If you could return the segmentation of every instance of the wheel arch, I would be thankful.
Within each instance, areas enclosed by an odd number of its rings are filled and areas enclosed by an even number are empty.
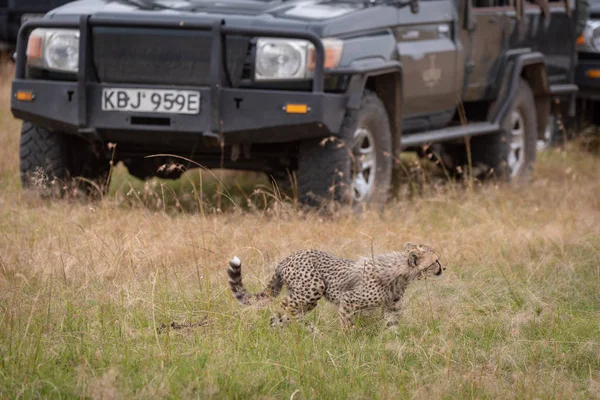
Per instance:
[[[551,94],[547,74],[546,66],[544,62],[536,62],[523,66],[520,76],[527,82],[533,91],[536,109],[537,131],[538,139],[543,139],[546,128],[551,111]]]
[[[525,49],[508,55],[505,65],[505,71],[497,100],[495,105],[491,110],[491,122],[499,123],[508,113],[517,93],[518,82],[521,78],[526,81],[533,91],[536,110],[537,130],[537,134],[540,139],[544,137],[544,133],[551,110],[551,100],[552,96],[550,88],[545,60],[543,54],[536,52],[532,52]]]
[[[389,118],[390,128],[392,135],[393,153],[394,157],[398,157],[401,150],[402,120],[402,74],[398,71],[396,72],[391,72],[370,76],[365,80],[365,89],[368,89],[376,93],[383,103]]]
[[[403,91],[403,73],[402,64],[398,61],[393,61],[374,60],[365,64],[361,67],[352,68],[352,77],[348,89],[349,97],[347,107],[353,109],[359,107],[362,98],[366,90],[374,91],[384,104],[390,123],[390,130],[392,133],[393,157],[398,157],[401,150]]]

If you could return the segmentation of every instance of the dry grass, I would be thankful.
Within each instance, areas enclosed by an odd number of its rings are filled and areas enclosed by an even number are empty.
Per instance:
[[[146,398],[150,397],[249,398],[375,398],[600,398],[600,191],[597,156],[573,148],[541,154],[534,184],[523,189],[485,185],[470,191],[451,184],[439,189],[424,188],[424,195],[390,204],[383,214],[341,215],[331,218],[302,214],[274,200],[268,209],[192,212],[166,212],[133,200],[124,203],[119,186],[102,202],[88,205],[69,202],[45,203],[23,196],[18,180],[18,122],[13,120],[4,105],[0,118],[0,398],[36,397]],[[424,242],[439,249],[448,268],[443,278],[417,283],[409,289],[406,314],[397,334],[386,332],[369,316],[360,319],[357,331],[346,334],[339,332],[334,308],[323,303],[312,316],[321,333],[316,337],[295,326],[283,331],[268,329],[269,310],[241,310],[230,296],[226,282],[226,259],[237,254],[245,263],[245,279],[252,290],[263,286],[277,259],[300,248],[317,247],[349,258],[398,247],[405,241]],[[173,322],[197,324],[183,329],[158,329]],[[1,87],[2,104],[8,104],[8,85]],[[122,170],[118,185],[130,180]],[[5,83],[9,73],[0,73]]]
[[[2,151],[0,159],[0,179],[4,180],[15,180],[14,172],[18,166],[18,146],[20,126],[19,121],[15,120],[9,112],[10,102],[9,90],[10,88],[10,80],[12,77],[12,65],[0,61],[0,91],[1,95],[0,100],[0,138],[2,145]],[[0,54],[0,59],[3,57]]]

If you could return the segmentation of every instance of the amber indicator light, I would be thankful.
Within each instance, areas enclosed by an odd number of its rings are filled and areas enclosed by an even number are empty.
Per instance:
[[[589,78],[596,79],[600,78],[600,69],[592,69],[587,71],[586,72],[586,73]]]
[[[39,36],[31,36],[29,39],[27,47],[26,54],[29,59],[40,59],[42,56],[42,38]]]
[[[308,113],[309,109],[309,107],[305,104],[287,104],[285,107],[285,111],[290,114],[304,114]]]
[[[33,92],[22,91],[18,91],[16,94],[16,99],[20,101],[24,101],[29,102],[33,101],[35,97],[33,93]]]

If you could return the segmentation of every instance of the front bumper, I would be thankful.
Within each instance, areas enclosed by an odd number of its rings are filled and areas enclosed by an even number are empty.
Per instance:
[[[152,134],[176,133],[180,137],[184,135],[217,137],[222,133],[227,142],[284,142],[322,136],[338,132],[345,113],[346,96],[337,94],[221,88],[218,106],[219,124],[216,133],[211,127],[211,92],[210,88],[180,87],[176,89],[198,90],[201,94],[201,113],[194,115],[154,113],[142,113],[102,110],[101,95],[103,88],[132,88],[172,89],[172,87],[88,83],[85,89],[86,103],[85,124],[80,125],[78,84],[74,82],[59,82],[16,79],[13,83],[13,93],[22,91],[34,93],[34,101],[19,101],[14,94],[12,100],[12,110],[15,117],[62,132],[83,135],[93,134],[105,140],[139,141],[139,138],[150,138]],[[285,111],[286,104],[307,104],[307,114],[290,114]],[[306,126],[310,129],[282,129],[290,126]],[[266,132],[281,127],[276,134]],[[135,135],[141,131],[148,135]]]
[[[304,31],[230,26],[221,21],[201,21],[182,23],[175,20],[141,20],[129,21],[119,17],[105,17],[83,16],[78,23],[48,20],[38,20],[25,23],[20,30],[17,47],[16,74],[13,84],[11,108],[14,116],[53,129],[84,136],[91,135],[104,140],[143,141],[154,133],[163,135],[171,133],[192,138],[197,136],[222,137],[229,142],[285,142],[314,137],[321,137],[339,132],[349,98],[343,94],[324,93],[324,49],[321,40],[311,32]],[[113,84],[100,82],[94,79],[90,48],[91,26],[106,26],[211,30],[213,39],[211,47],[210,86],[200,87]],[[259,90],[228,87],[224,75],[222,41],[226,34],[257,36],[282,37],[309,40],[316,48],[316,64],[311,92],[303,91]],[[29,33],[37,27],[54,28],[80,28],[80,50],[77,82],[32,80],[25,78],[25,51]],[[201,113],[194,115],[141,113],[117,111],[103,111],[101,105],[102,88],[134,88],[196,90],[201,93]],[[308,112],[300,114],[290,114],[285,111],[286,104],[305,104]],[[33,92],[34,101],[18,101],[15,94],[20,91]],[[302,127],[307,129],[287,129],[290,127]]]

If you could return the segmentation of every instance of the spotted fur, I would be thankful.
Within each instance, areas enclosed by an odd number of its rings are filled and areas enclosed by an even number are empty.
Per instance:
[[[290,318],[299,319],[314,309],[321,297],[338,306],[340,322],[343,329],[352,326],[352,318],[358,311],[382,307],[387,325],[392,326],[397,325],[401,312],[401,306],[403,295],[409,283],[422,277],[442,274],[443,267],[439,260],[439,255],[428,246],[406,243],[402,251],[388,253],[362,258],[356,261],[339,258],[328,253],[317,250],[302,250],[288,256],[281,261],[265,290],[257,294],[249,294],[242,283],[241,262],[238,257],[234,257],[229,263],[228,271],[230,287],[234,296],[241,304],[248,305],[262,299],[273,298],[279,295],[283,287],[287,287],[287,294],[281,303],[287,315],[279,314],[271,319],[271,325],[285,324]]]

